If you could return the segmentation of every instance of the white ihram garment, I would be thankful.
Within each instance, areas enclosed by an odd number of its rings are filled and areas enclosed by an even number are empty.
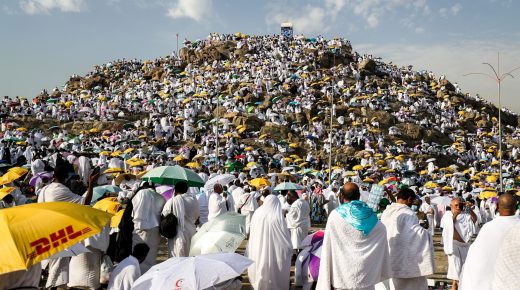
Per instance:
[[[291,244],[289,231],[286,224],[279,199],[273,195],[269,195],[265,200],[262,206],[257,209],[254,214],[251,223],[251,231],[248,246],[246,251],[248,258],[255,262],[248,269],[248,274],[251,284],[255,290],[289,290],[292,248]]]
[[[451,211],[447,211],[443,216],[441,221],[443,246],[445,254],[448,255],[448,267],[447,278],[453,280],[459,280],[462,270],[469,248],[472,235],[476,233],[476,227],[471,218],[470,214],[462,213],[458,215],[455,224],[453,221],[453,215]],[[453,239],[454,230],[457,230],[464,242],[460,242]]]
[[[297,199],[291,206],[286,216],[287,225],[291,233],[291,240],[293,249],[301,249],[301,243],[308,234],[311,225],[310,218],[310,207],[307,201],[301,199]]]
[[[463,270],[459,288],[461,290],[470,290],[474,289],[487,290],[491,290],[493,285],[493,281],[498,254],[505,236],[511,228],[519,224],[520,220],[519,216],[498,216],[483,226],[474,242],[470,247]]]

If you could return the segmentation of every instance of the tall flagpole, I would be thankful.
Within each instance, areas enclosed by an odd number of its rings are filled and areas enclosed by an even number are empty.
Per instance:
[[[502,109],[501,100],[501,82],[508,76],[514,78],[513,74],[511,73],[519,69],[520,67],[517,67],[503,74],[500,74],[500,54],[498,51],[497,56],[497,69],[495,70],[494,66],[488,63],[482,63],[490,67],[494,74],[481,73],[477,72],[472,73],[464,74],[464,76],[473,75],[483,75],[489,77],[497,83],[498,97],[498,110],[499,108],[498,117],[498,130],[499,136],[498,140],[499,154],[499,170],[500,192],[503,192],[503,188],[502,155],[503,155],[502,148],[502,137],[501,114]]]

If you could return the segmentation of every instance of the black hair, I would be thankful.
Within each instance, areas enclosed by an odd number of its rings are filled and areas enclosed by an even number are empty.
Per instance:
[[[136,259],[140,261],[145,259],[150,249],[148,245],[144,243],[138,243],[140,244],[136,244],[133,249],[132,254]]]
[[[408,188],[403,188],[405,189],[401,189],[397,194],[397,199],[406,200],[410,198],[415,198],[416,194],[415,193],[412,189]]]
[[[178,193],[186,193],[188,190],[188,186],[186,182],[184,181],[180,181],[175,184],[175,192]]]

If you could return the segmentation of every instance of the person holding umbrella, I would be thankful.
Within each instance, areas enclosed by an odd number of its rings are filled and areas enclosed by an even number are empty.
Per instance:
[[[60,163],[54,169],[54,181],[50,184],[42,188],[38,196],[38,203],[59,201],[76,203],[85,205],[89,205],[93,194],[93,186],[99,175],[99,171],[94,171],[89,175],[87,194],[83,197],[74,193],[65,185],[70,173],[67,165]],[[48,270],[49,274],[47,279],[46,288],[53,287],[65,286],[69,281],[68,272],[69,274],[69,257],[65,257],[63,258],[49,259]]]
[[[178,221],[177,232],[174,238],[168,240],[168,253],[169,257],[186,257],[188,256],[191,244],[191,240],[196,231],[196,226],[195,224],[200,215],[199,204],[195,196],[186,193],[188,190],[187,182],[181,181],[175,185],[175,195],[167,201],[162,210],[162,216],[166,216],[171,213],[172,213],[176,216]]]

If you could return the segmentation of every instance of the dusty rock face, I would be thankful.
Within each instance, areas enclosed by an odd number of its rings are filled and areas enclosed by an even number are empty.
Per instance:
[[[248,116],[238,116],[233,119],[233,123],[236,127],[237,126],[241,125],[246,126],[246,131],[250,132],[255,131],[260,131],[263,125],[263,121],[254,115],[250,115]]]
[[[260,131],[260,135],[265,134],[266,134],[275,140],[279,141],[280,140],[285,140],[289,139],[293,136],[292,135],[288,127],[275,125],[275,124],[270,122],[266,122],[264,126],[262,127]]]
[[[420,140],[421,136],[422,136],[421,132],[421,128],[418,125],[410,123],[400,123],[396,125],[400,130],[404,136],[408,137],[409,139],[416,140]]]
[[[368,74],[366,73],[371,74],[375,73],[376,69],[376,63],[374,60],[370,59],[365,59],[359,63],[358,64],[358,70],[359,70],[363,73]]]

